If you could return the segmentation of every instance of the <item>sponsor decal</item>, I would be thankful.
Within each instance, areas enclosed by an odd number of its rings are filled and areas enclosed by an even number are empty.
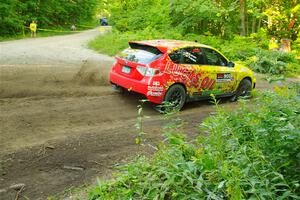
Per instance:
[[[153,81],[152,85],[155,86],[159,86],[160,84],[160,82],[158,81]]]
[[[197,57],[188,52],[183,52],[183,56],[184,56],[188,58],[194,62],[196,63],[197,59]]]
[[[217,76],[216,82],[228,82],[233,81],[233,78],[230,73],[218,73]]]
[[[212,79],[210,79],[207,75],[206,77],[202,79],[200,86],[200,88],[206,90],[204,89],[212,90],[212,89],[215,84],[216,80]]]
[[[147,90],[148,88],[147,96],[156,96],[154,97],[161,96],[163,94],[164,88],[165,87],[161,86],[159,81],[155,81],[151,84],[154,86],[148,86]]]
[[[148,86],[148,91],[163,91],[164,90],[163,86]]]
[[[192,52],[197,53],[201,52],[201,50],[199,49],[193,49]]]
[[[162,94],[162,92],[148,91],[147,94],[147,96],[161,96]]]
[[[165,70],[165,74],[169,74],[171,76],[170,78],[175,81],[184,82],[188,87],[193,86],[197,86],[199,81],[199,79],[202,75],[202,72],[196,70],[195,66],[185,65],[178,64],[170,65],[172,64],[167,64]]]

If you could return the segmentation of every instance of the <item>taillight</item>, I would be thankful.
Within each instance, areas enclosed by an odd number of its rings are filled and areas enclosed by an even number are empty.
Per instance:
[[[112,69],[115,69],[116,65],[118,62],[116,59],[112,65]]]
[[[136,68],[139,73],[144,76],[154,76],[160,73],[159,69],[153,68],[151,68],[147,66],[148,67],[141,66],[137,66]]]
[[[147,68],[147,70],[145,76],[152,76],[156,75],[160,73],[159,69],[151,68]]]

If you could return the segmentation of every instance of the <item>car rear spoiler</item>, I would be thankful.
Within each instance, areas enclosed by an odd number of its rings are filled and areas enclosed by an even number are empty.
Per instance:
[[[129,46],[133,49],[138,49],[147,51],[157,55],[162,54],[164,53],[157,48],[156,47],[145,44],[140,43],[136,42],[129,42]]]

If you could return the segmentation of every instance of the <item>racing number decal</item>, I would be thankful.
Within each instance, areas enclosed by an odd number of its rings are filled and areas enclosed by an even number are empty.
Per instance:
[[[202,81],[200,85],[200,88],[203,89],[207,89],[212,90],[213,87],[216,81],[217,80],[211,79],[207,76],[206,76]]]

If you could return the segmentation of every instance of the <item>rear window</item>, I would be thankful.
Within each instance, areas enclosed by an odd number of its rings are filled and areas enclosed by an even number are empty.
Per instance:
[[[162,56],[163,54],[157,48],[145,45],[143,45],[135,43],[130,43],[130,48],[128,48],[121,52],[118,56],[123,59],[134,62],[144,64],[148,64],[156,60]]]

